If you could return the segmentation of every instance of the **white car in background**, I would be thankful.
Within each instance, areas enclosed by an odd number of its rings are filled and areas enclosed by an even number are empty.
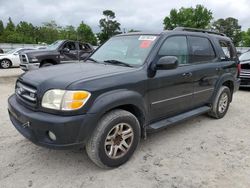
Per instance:
[[[34,50],[34,48],[19,48],[11,50],[10,51],[6,53],[0,54],[0,68],[6,69],[12,67],[18,67],[20,66],[20,62],[19,53],[20,53],[27,50]]]

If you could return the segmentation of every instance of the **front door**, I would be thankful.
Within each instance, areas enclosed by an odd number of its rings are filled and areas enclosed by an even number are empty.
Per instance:
[[[157,62],[161,57],[166,56],[174,56],[178,57],[179,65],[177,69],[169,70],[157,70],[156,75],[152,78],[149,79],[148,84],[149,89],[148,94],[150,106],[150,120],[153,121],[179,114],[188,110],[192,108],[193,100],[193,79],[191,66],[188,63],[188,55],[187,36],[172,36],[167,38],[162,45],[154,62]]]
[[[68,41],[70,42],[66,42],[63,46],[61,52],[60,50],[60,55],[61,63],[74,62],[78,61],[78,48],[76,43],[72,41]]]

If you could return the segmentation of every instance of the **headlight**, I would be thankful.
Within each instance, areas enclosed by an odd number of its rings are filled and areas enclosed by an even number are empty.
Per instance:
[[[80,109],[87,101],[90,97],[91,95],[89,92],[85,91],[70,91],[55,89],[51,90],[50,90],[45,93],[42,99],[42,107],[43,107],[51,109],[62,110],[67,111]]]
[[[37,62],[39,60],[36,58],[32,58],[31,57],[30,62]]]

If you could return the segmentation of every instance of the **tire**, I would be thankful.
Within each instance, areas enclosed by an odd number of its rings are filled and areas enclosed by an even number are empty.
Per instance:
[[[225,86],[222,86],[219,90],[217,94],[213,104],[212,103],[212,108],[210,113],[209,111],[209,116],[214,117],[212,118],[220,119],[224,117],[228,110],[230,103],[231,98],[232,96],[231,92],[229,88]]]
[[[42,64],[41,67],[46,67],[54,65],[53,63],[48,63],[46,62]]]
[[[12,64],[10,60],[6,59],[3,59],[0,63],[1,68],[6,69],[10,68]]]
[[[134,152],[139,144],[141,133],[140,125],[136,117],[131,113],[127,111],[118,109],[110,112],[104,115],[100,120],[95,130],[86,145],[86,151],[90,159],[98,166],[102,168],[112,168],[117,167],[127,162]]]

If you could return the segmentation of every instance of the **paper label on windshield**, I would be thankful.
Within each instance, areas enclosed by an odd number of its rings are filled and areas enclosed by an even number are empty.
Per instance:
[[[140,40],[147,41],[145,40],[150,41],[154,41],[156,38],[156,36],[142,35],[144,36],[140,36],[138,40]]]
[[[140,48],[149,48],[152,42],[153,41],[147,40],[143,40],[140,45]]]

